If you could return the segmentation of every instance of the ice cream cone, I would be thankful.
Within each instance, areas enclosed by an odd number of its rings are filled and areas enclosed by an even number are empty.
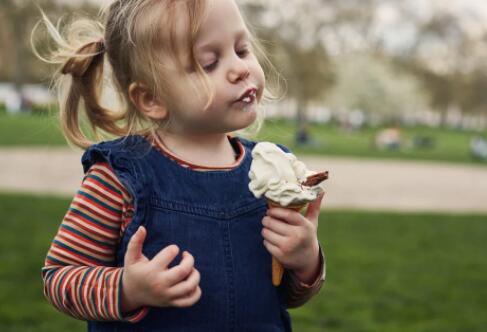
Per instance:
[[[318,185],[328,178],[328,171],[316,172],[308,170],[305,164],[297,159],[295,155],[289,152],[286,152],[284,148],[270,142],[258,142],[252,150],[252,163],[248,174],[250,180],[249,185],[249,189],[257,199],[266,197],[268,208],[277,207],[294,210],[299,212],[310,202],[314,202],[323,189]],[[284,270],[284,268],[276,258],[272,256],[272,283],[276,286],[280,285]],[[278,203],[284,201],[303,202],[300,204],[295,204],[284,206]]]
[[[279,286],[281,282],[284,271],[284,267],[282,265],[273,255],[272,258],[272,282],[274,286]],[[267,199],[267,204],[269,208],[275,207],[279,207],[287,209],[291,209],[295,211],[300,212],[307,204],[308,203],[295,204],[293,205],[283,206],[271,200]]]
[[[283,206],[276,202],[271,200],[267,199],[267,204],[269,208],[274,207],[278,207],[282,208],[296,210],[294,211],[300,212],[308,203],[291,204],[286,206]]]

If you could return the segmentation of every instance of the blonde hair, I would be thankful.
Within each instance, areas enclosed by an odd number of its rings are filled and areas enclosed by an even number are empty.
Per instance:
[[[170,111],[178,105],[172,98],[170,75],[164,75],[167,59],[173,59],[179,69],[183,74],[182,50],[176,42],[176,23],[185,14],[189,24],[185,38],[185,44],[190,51],[190,61],[203,85],[210,104],[213,97],[209,79],[193,53],[193,47],[199,28],[205,17],[208,0],[115,0],[108,6],[100,10],[98,19],[76,18],[61,28],[61,19],[55,27],[41,9],[42,18],[34,27],[31,34],[31,43],[34,53],[39,59],[58,66],[52,78],[51,87],[56,92],[59,105],[59,117],[62,129],[68,144],[85,149],[97,141],[103,140],[111,136],[120,137],[135,134],[144,134],[151,133],[154,138],[155,131],[166,123],[156,122],[147,117],[131,103],[128,93],[130,84],[134,82],[145,82],[152,90],[154,96],[164,100]],[[265,52],[263,47],[249,28],[251,46],[262,65],[268,81],[267,72],[276,73],[276,91],[270,84],[266,84],[263,97],[263,101],[276,100],[280,76]],[[40,23],[44,23],[48,33],[56,45],[47,58],[40,55],[34,44],[34,35]],[[118,105],[115,111],[99,104],[104,89],[113,86]],[[261,108],[255,122],[250,126],[235,133],[244,136],[252,136],[258,133],[266,116]],[[80,110],[83,110],[96,141],[91,141],[83,129]]]

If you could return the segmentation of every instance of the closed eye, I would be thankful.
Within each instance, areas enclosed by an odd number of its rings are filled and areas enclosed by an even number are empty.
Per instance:
[[[209,72],[215,69],[218,62],[218,60],[210,64],[203,67],[203,69],[207,72]]]
[[[218,60],[215,61],[203,67],[203,68],[206,72],[210,72],[217,68],[218,62]],[[248,48],[246,48],[236,52],[238,56],[243,58],[247,56],[250,52]]]
[[[245,57],[249,52],[249,50],[247,49],[243,49],[239,51],[238,50],[237,54],[242,57]]]

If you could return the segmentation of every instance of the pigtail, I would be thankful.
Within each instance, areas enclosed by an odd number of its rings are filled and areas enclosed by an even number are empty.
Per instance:
[[[124,136],[127,132],[127,127],[119,127],[116,123],[125,118],[126,113],[116,113],[102,106],[99,101],[105,81],[104,76],[104,56],[105,52],[104,31],[103,25],[98,22],[86,19],[78,19],[69,25],[64,39],[60,32],[59,25],[55,27],[41,10],[42,20],[36,24],[32,32],[31,39],[32,48],[37,57],[46,62],[58,65],[58,69],[54,75],[52,84],[57,93],[59,105],[59,116],[61,127],[68,143],[84,149],[95,143],[89,139],[83,130],[83,125],[80,118],[83,110],[96,140],[101,140],[98,130],[102,130],[106,133],[118,136]],[[39,55],[35,48],[32,37],[39,23],[44,23],[50,36],[58,47],[51,53],[51,59],[46,59]]]
[[[77,54],[89,54],[85,57],[75,57],[68,59],[61,69],[61,73],[65,75],[71,75],[72,79],[70,90],[65,100],[64,111],[60,115],[61,123],[66,137],[74,144],[81,147],[86,147],[92,144],[81,131],[78,116],[79,106],[81,97],[83,99],[85,112],[95,136],[98,129],[117,136],[123,136],[127,131],[117,126],[116,123],[124,118],[124,114],[117,114],[101,106],[98,101],[103,82],[104,56],[104,44],[102,38],[101,40],[89,43],[85,45],[78,50]],[[96,139],[101,139],[98,135]]]

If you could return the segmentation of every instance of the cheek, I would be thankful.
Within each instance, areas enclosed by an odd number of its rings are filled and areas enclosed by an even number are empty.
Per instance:
[[[253,73],[258,84],[262,86],[262,90],[264,88],[265,84],[265,75],[263,69],[258,61],[256,59],[254,60],[251,69]]]
[[[204,107],[208,101],[209,96],[207,91],[203,85],[199,81],[195,80],[189,80],[184,83],[186,84],[181,84],[178,90],[179,99],[181,107],[185,109],[187,113],[202,112]]]
[[[205,106],[207,102],[210,102],[205,111],[207,113],[214,114],[219,112],[225,106],[228,101],[229,96],[224,93],[227,87],[223,82],[210,78],[210,82],[213,93],[213,96],[204,94],[204,100],[201,110]]]

